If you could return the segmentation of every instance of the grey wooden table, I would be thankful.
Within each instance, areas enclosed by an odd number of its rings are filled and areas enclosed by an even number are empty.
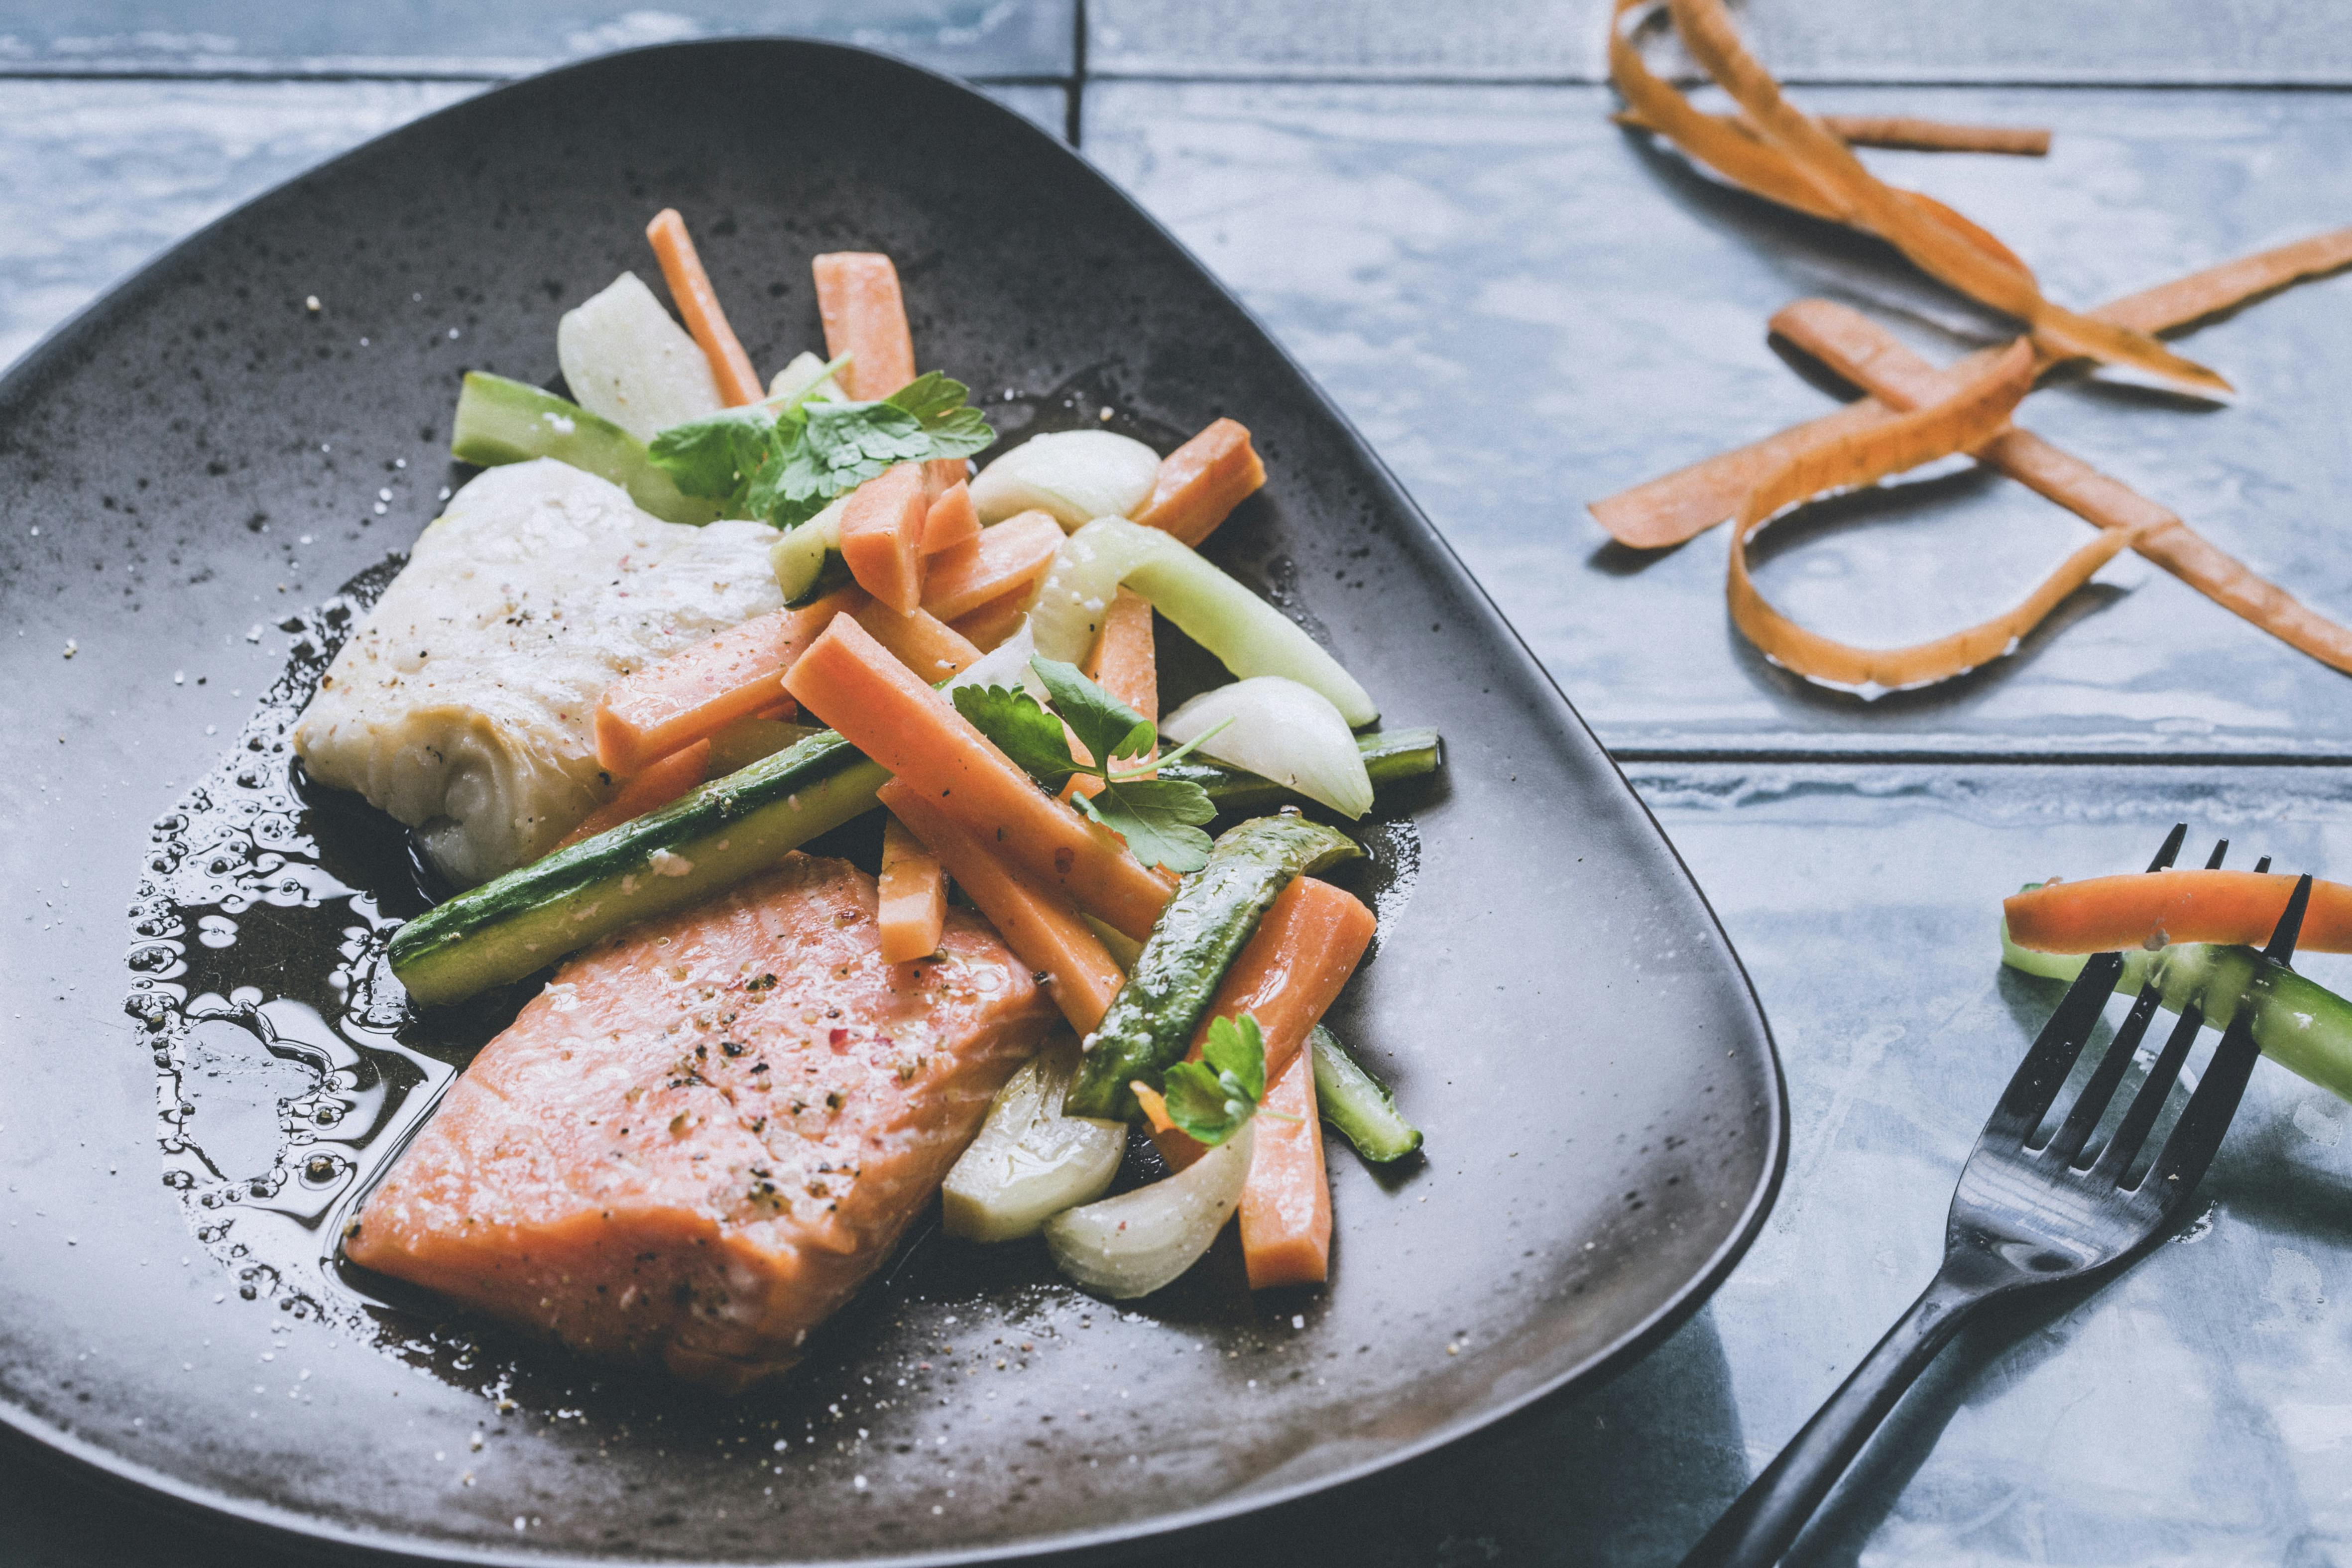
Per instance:
[[[1769,311],[1804,293],[1857,301],[1938,359],[1992,334],[1996,323],[1863,246],[1721,191],[1606,124],[1601,0],[667,0],[670,7],[339,0],[5,0],[0,12],[0,358],[6,360],[147,256],[245,197],[372,134],[521,70],[629,44],[723,32],[793,31],[875,44],[963,74],[1077,143],[1235,286],[1368,433],[1610,745],[1700,878],[1753,974],[1784,1052],[1796,1131],[1788,1184],[1763,1237],[1707,1309],[1610,1388],[1412,1468],[1389,1485],[1280,1520],[1242,1556],[1386,1564],[1668,1563],[1807,1415],[1932,1271],[1954,1172],[2050,996],[1996,966],[1993,904],[2023,879],[2128,868],[2179,817],[2292,868],[2352,868],[2352,686],[2126,557],[2000,665],[1930,695],[1866,704],[1811,691],[1755,658],[1726,622],[1719,535],[1652,560],[1609,548],[1581,502],[1828,406],[1764,342]],[[2352,1557],[2352,1109],[2264,1069],[2187,1232],[2103,1291],[1966,1339],[1906,1405],[1799,1552],[1803,1563],[2318,1564]],[[1744,18],[1767,57],[1813,106],[2052,125],[2046,161],[1882,153],[1874,162],[1982,219],[2035,265],[2053,296],[2082,306],[2262,245],[2352,220],[2352,6],[2305,0],[1753,0]],[[2084,384],[2037,395],[2030,423],[2180,511],[2221,544],[2339,616],[2352,616],[2352,546],[2338,503],[2352,488],[2352,279],[2304,289],[2199,333],[2189,347],[2244,389],[2238,406],[2210,412]],[[2077,541],[2081,524],[2010,485],[1963,474],[1833,516],[1759,571],[1784,606],[1858,641],[1894,642],[1990,612]],[[57,1564],[268,1562],[83,1483],[22,1463],[0,1475],[0,1563]],[[2315,958],[2308,970],[2341,987],[2352,965]]]

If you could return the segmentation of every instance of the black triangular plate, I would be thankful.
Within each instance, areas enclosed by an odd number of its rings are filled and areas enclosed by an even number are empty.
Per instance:
[[[218,1514],[387,1550],[463,1559],[937,1560],[1104,1544],[1208,1522],[1362,1476],[1622,1365],[1691,1311],[1756,1234],[1782,1168],[1787,1115],[1770,1037],[1734,953],[1675,854],[1590,732],[1359,436],[1227,292],[1106,179],[1045,133],[961,84],[854,48],[782,40],[689,44],[603,58],[492,91],[394,132],[247,205],[172,252],[49,339],[0,385],[0,646],[18,763],[5,790],[6,1027],[0,1051],[0,1417],[37,1442]],[[501,1340],[321,1267],[352,1172],[314,1113],[330,1100],[362,1122],[438,1073],[496,1019],[336,1035],[335,942],[408,897],[400,858],[365,814],[290,795],[265,693],[297,701],[341,614],[315,612],[435,514],[459,371],[552,379],[554,316],[628,267],[652,276],[640,226],[662,205],[685,211],[755,360],[768,367],[818,340],[806,258],[819,249],[881,247],[901,263],[921,361],[969,380],[1011,432],[1101,417],[1168,441],[1227,413],[1254,428],[1272,477],[1211,551],[1321,636],[1401,723],[1443,728],[1445,778],[1368,835],[1383,935],[1333,1024],[1386,1073],[1428,1135],[1426,1161],[1380,1178],[1337,1148],[1334,1284],[1250,1299],[1226,1258],[1138,1310],[1111,1310],[1059,1285],[1036,1250],[916,1246],[793,1381],[730,1406]],[[207,930],[132,931],[125,905],[200,872],[226,891]],[[173,989],[220,993],[189,1029]],[[167,823],[180,801],[218,842]]]

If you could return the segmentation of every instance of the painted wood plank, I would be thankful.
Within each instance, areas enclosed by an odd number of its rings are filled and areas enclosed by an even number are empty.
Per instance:
[[[2126,556],[2013,657],[1946,687],[1870,704],[1811,687],[1764,662],[1727,623],[1722,532],[1647,559],[1608,544],[1583,503],[1834,406],[1767,346],[1765,320],[1790,299],[1822,293],[1863,302],[1942,361],[2000,326],[1871,245],[1725,190],[1605,122],[1611,94],[1583,88],[1106,83],[1088,89],[1087,150],[1234,286],[1328,387],[1455,544],[1607,743],[1632,751],[1800,750],[2352,755],[2347,680]],[[2342,221],[2352,209],[2352,104],[2329,95],[2105,90],[1817,89],[1824,107],[2056,126],[2048,160],[1884,153],[1874,161],[1984,222],[2035,265],[2053,297],[2083,306]],[[2352,554],[2331,522],[2352,479],[2338,410],[2352,385],[2352,277],[2296,289],[2183,341],[2243,389],[2237,407],[2196,412],[2113,389],[2049,389],[2026,405],[2024,422],[2180,512],[2218,543],[2336,616],[2352,619]],[[2009,482],[1962,476],[1788,524],[1759,580],[1791,615],[1864,645],[1889,646],[1942,633],[2002,610],[2084,535],[2082,522]]]
[[[790,33],[888,50],[959,74],[997,77],[1066,76],[1074,67],[1076,0],[668,0],[657,6],[607,0],[558,0],[547,5],[479,4],[467,0],[416,0],[392,5],[363,0],[322,0],[292,6],[264,0],[6,0],[0,4],[0,69],[13,72],[331,73],[497,77],[517,74],[611,50],[686,38]]]

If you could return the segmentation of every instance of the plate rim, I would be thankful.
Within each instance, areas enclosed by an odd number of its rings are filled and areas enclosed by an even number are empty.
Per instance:
[[[877,62],[941,84],[1067,157],[1193,268],[1269,344],[1357,455],[1386,482],[1442,562],[1609,768],[1667,854],[1721,943],[1761,1039],[1769,1081],[1767,1168],[1729,1229],[1700,1268],[1638,1323],[1567,1370],[1472,1414],[1454,1417],[1412,1440],[1341,1468],[1266,1490],[1241,1490],[1208,1503],[1087,1530],[1017,1542],[825,1561],[862,1568],[932,1568],[1029,1560],[1075,1563],[1235,1524],[1250,1515],[1294,1507],[1318,1494],[1341,1490],[1508,1422],[1542,1402],[1596,1391],[1680,1328],[1710,1299],[1759,1236],[1785,1179],[1792,1124],[1785,1070],[1769,1017],[1748,972],[1704,889],[1652,809],[1539,658],[1377,451],[1285,343],[1217,272],[1086,154],[971,81],[887,50],[791,33],[753,33],[656,43],[603,53],[515,77],[390,128],[239,202],[154,256],[47,331],[0,378],[0,406],[34,390],[72,343],[142,297],[179,258],[257,205],[331,174],[384,141],[501,95],[562,77],[656,56],[778,46]],[[744,1568],[739,1560],[572,1555],[441,1542],[346,1525],[266,1502],[239,1499],[124,1458],[0,1398],[0,1425],[11,1439],[105,1481],[131,1487],[153,1510],[268,1538],[280,1546],[329,1544],[383,1562],[495,1565],[499,1568],[605,1568],[636,1561],[676,1568]]]

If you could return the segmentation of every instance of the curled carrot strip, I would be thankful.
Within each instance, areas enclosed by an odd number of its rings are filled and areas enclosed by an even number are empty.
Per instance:
[[[2124,528],[2132,533],[2134,549],[2217,603],[2309,656],[2352,674],[2352,631],[2313,611],[2197,534],[2179,516],[2032,433],[2011,425],[1977,451],[1978,458],[2101,528]],[[1937,372],[1882,327],[1847,306],[1816,299],[1785,307],[1772,318],[1772,331],[1895,409],[1927,406],[1946,395],[1949,372]]]
[[[1815,681],[1870,695],[1920,687],[1966,672],[2007,653],[2067,596],[2131,541],[2128,530],[2112,528],[2076,551],[2017,606],[1991,619],[1929,642],[1887,649],[1863,649],[1810,631],[1785,617],[1755,588],[1747,565],[1747,546],[1771,519],[1825,491],[1867,485],[1951,453],[1971,450],[1998,434],[2032,384],[2034,360],[2028,346],[2020,341],[1949,399],[1892,420],[1864,436],[1819,441],[1800,449],[1748,494],[1734,521],[1727,589],[1734,623],[1771,660]]]
[[[1896,411],[1869,397],[1740,447],[1733,448],[1591,504],[1588,510],[1615,540],[1633,548],[1654,549],[1682,543],[1732,516],[1741,496],[1790,453],[1816,439],[1859,434],[1890,419]],[[2117,300],[2093,313],[2151,333],[2183,329],[2294,284],[2352,266],[2352,228],[2346,227],[2229,261]],[[1978,366],[1998,350],[1988,350],[1959,362],[1946,375]]]
[[[1815,116],[1822,125],[1850,145],[1922,151],[1987,153],[2023,156],[2046,156],[2053,137],[2045,128],[1983,126],[1909,117],[1854,116],[1825,113]],[[1753,121],[1742,114],[1711,114],[1706,116],[1749,138],[1761,140]],[[1639,111],[1628,110],[1611,115],[1612,121],[1636,130],[1657,132],[1659,128],[1649,123]]]
[[[1719,0],[1668,0],[1671,16],[1691,55],[1750,116],[1768,145],[1780,149],[1810,180],[1843,223],[1866,229],[1892,244],[1924,271],[1974,300],[2025,321],[2036,341],[2054,358],[2084,357],[2139,373],[2172,388],[2203,396],[2226,397],[2232,389],[2219,374],[2170,351],[2147,332],[2068,310],[2045,299],[2030,269],[1985,251],[1976,232],[1950,224],[1919,202],[1875,179],[1843,141],[1784,97],[1778,83],[1746,47]]]

